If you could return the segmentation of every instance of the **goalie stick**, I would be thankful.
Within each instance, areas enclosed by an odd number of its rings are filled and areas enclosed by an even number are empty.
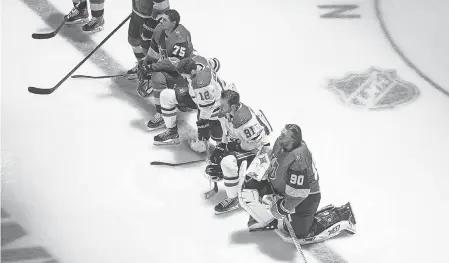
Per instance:
[[[153,161],[149,163],[152,165],[167,166],[171,166],[173,167],[185,165],[200,162],[207,160],[205,159],[200,159],[198,160],[190,161],[186,162],[174,163],[158,161]]]
[[[295,233],[290,222],[290,216],[288,216],[284,218],[284,222],[286,225],[293,242],[295,246],[301,257],[301,262],[303,263],[307,263],[307,261],[304,254],[298,239],[297,238]]]
[[[66,15],[61,23],[55,31],[48,33],[33,33],[32,36],[33,39],[49,39],[55,37],[66,23],[67,19],[68,21],[68,16]]]
[[[80,62],[62,79],[52,88],[48,89],[43,89],[31,86],[27,88],[29,92],[35,94],[43,95],[47,95],[52,93],[66,80],[88,59],[109,39],[112,35],[130,19],[131,15],[131,14],[127,16],[125,20],[124,20],[103,40]]]

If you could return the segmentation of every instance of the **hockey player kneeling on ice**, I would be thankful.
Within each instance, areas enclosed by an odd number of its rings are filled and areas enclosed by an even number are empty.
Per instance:
[[[152,36],[148,53],[145,59],[140,60],[138,64],[138,70],[137,74],[139,79],[138,93],[143,97],[147,97],[151,94],[153,94],[155,106],[157,111],[153,118],[148,122],[147,126],[149,130],[158,129],[164,127],[164,121],[161,114],[160,95],[161,91],[168,88],[172,88],[176,85],[187,85],[186,82],[176,70],[176,65],[181,59],[189,57],[193,55],[194,49],[192,44],[190,32],[180,23],[180,15],[175,9],[168,9],[160,17],[160,22],[156,27]]]
[[[239,194],[240,205],[250,214],[248,225],[250,231],[269,230],[275,230],[285,240],[291,239],[286,225],[278,227],[286,217],[290,220],[293,229],[300,243],[310,243],[323,241],[344,231],[355,234],[355,219],[349,203],[340,207],[328,206],[317,212],[321,197],[319,182],[319,178],[312,155],[307,146],[302,139],[302,133],[300,127],[294,124],[287,124],[277,139],[272,150],[263,148],[256,158],[248,168],[246,175],[251,178],[245,182]]]
[[[219,62],[217,58],[207,59],[198,55],[189,58],[183,59],[177,64],[177,70],[188,82],[187,89],[183,88],[167,89],[162,90],[160,97],[161,111],[163,119],[167,128],[166,131],[154,137],[154,144],[158,145],[163,144],[175,144],[179,143],[179,137],[177,129],[177,112],[180,105],[198,109],[198,118],[197,122],[198,134],[198,139],[189,141],[190,147],[195,151],[201,153],[206,151],[208,147],[208,142],[211,137],[216,141],[221,141],[222,133],[222,129],[220,121],[218,120],[219,106],[221,91],[227,88],[226,83],[217,77],[216,73],[219,69]]]
[[[240,102],[240,94],[233,90],[226,90],[222,92],[220,102],[220,119],[224,132],[220,145],[219,143],[210,156],[211,165],[206,167],[206,173],[212,180],[223,177],[227,198],[214,207],[216,214],[232,211],[239,207],[238,195],[239,175],[239,167],[245,159],[249,164],[259,151],[262,146],[268,144],[268,136],[271,131],[268,124],[264,122],[254,113],[252,109]]]

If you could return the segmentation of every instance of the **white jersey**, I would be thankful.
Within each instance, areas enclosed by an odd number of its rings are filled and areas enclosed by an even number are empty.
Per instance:
[[[216,73],[213,69],[210,60],[200,56],[196,56],[192,58],[197,64],[199,71],[193,79],[189,83],[189,94],[192,98],[195,103],[198,107],[199,111],[199,118],[208,120],[213,119],[217,119],[218,117],[221,93],[226,87],[226,83],[218,77]]]
[[[234,117],[228,114],[220,119],[223,129],[223,137],[222,141],[227,142],[236,140],[240,141],[240,145],[243,150],[248,151],[257,150],[265,144],[269,143],[267,133],[268,133],[267,129],[264,124],[251,108],[243,104],[242,103],[240,107],[236,112]]]

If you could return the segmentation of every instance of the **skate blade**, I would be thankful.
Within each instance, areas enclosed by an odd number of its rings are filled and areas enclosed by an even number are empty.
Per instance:
[[[255,228],[249,228],[249,232],[255,232],[268,231],[272,231],[277,229],[274,227],[272,228],[259,228],[253,229]]]
[[[225,211],[221,212],[215,211],[215,215],[218,215],[227,213],[231,212],[240,208],[240,206],[235,206],[237,207],[233,207],[232,209]]]
[[[138,78],[137,73],[127,73],[128,75],[128,80],[133,80]]]
[[[89,20],[89,18],[85,18],[83,19],[78,20],[71,22],[67,22],[64,24],[69,25],[73,25],[84,24],[88,22]]]
[[[154,141],[154,145],[175,145],[180,144],[180,140],[178,139],[174,139],[176,140],[172,140],[164,142]]]
[[[82,30],[85,34],[91,34],[102,31],[104,30],[104,26],[100,26],[96,28],[95,29],[90,31],[86,31]]]

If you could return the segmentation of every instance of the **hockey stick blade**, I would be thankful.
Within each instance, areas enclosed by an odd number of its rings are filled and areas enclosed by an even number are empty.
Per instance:
[[[204,197],[205,199],[209,199],[214,196],[218,193],[218,187],[217,182],[214,182],[214,187],[210,190],[204,193]]]
[[[173,166],[173,167],[185,165],[194,163],[201,162],[205,161],[207,159],[199,159],[201,160],[189,161],[190,162],[173,163],[157,161],[153,161],[149,163],[152,165],[167,166]]]
[[[131,15],[130,13],[111,33],[110,33],[80,62],[56,84],[53,88],[49,89],[41,89],[34,87],[28,87],[28,90],[30,93],[42,95],[47,95],[52,93],[58,88],[86,61],[103,45],[106,41],[130,19]]]
[[[64,20],[62,22],[55,31],[48,33],[33,33],[32,36],[33,39],[48,39],[52,38],[58,34],[59,32],[65,24],[68,18],[67,16],[64,16]]]
[[[41,95],[46,95],[51,94],[55,90],[54,88],[48,89],[42,89],[34,87],[28,87],[28,91],[31,93]]]

